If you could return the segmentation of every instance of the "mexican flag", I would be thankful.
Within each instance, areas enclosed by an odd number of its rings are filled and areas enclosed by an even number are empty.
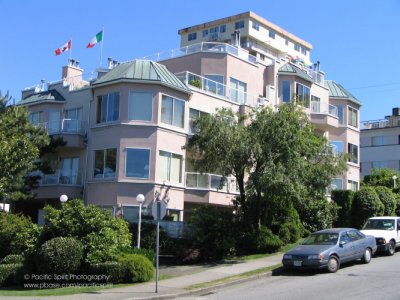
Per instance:
[[[87,48],[91,48],[95,46],[98,42],[102,41],[103,34],[103,30],[96,34],[96,36],[88,43]]]

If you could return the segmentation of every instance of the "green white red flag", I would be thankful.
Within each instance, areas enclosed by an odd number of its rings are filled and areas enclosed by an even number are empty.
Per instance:
[[[96,36],[88,43],[87,48],[93,48],[95,45],[101,41],[102,41],[103,35],[103,30],[96,34]]]

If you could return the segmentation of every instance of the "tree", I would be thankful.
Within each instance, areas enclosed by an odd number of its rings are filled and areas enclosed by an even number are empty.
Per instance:
[[[270,226],[275,221],[274,212],[284,210],[292,205],[297,208],[301,206],[309,205],[311,201],[323,198],[327,187],[334,175],[339,174],[345,169],[345,161],[343,157],[333,155],[326,139],[315,134],[314,129],[303,111],[295,105],[290,104],[280,106],[277,112],[268,107],[255,111],[248,115],[239,115],[227,110],[218,111],[214,116],[202,116],[194,122],[196,133],[188,142],[186,147],[194,161],[194,167],[201,172],[208,172],[212,169],[216,169],[224,175],[232,174],[237,180],[240,194],[237,200],[238,212],[243,219],[244,224],[256,229],[263,225]]]
[[[395,170],[384,168],[377,169],[373,168],[371,174],[364,176],[364,178],[362,182],[362,185],[367,186],[384,186],[388,188],[393,189],[394,187],[393,176],[396,176],[398,181],[400,182],[400,173]]]
[[[24,107],[7,104],[13,99],[7,95],[2,97],[0,92],[0,197],[3,201],[10,200],[15,200],[23,198],[27,194],[25,175],[36,168],[35,162],[39,157],[41,148],[49,144],[49,138],[45,129],[33,125],[29,122],[27,109]]]
[[[382,216],[385,208],[383,203],[381,202],[377,193],[373,187],[367,186],[361,188],[355,195],[353,202],[352,211],[352,222],[353,222],[352,226],[356,228],[361,228],[362,226],[368,218],[376,216]]]
[[[383,214],[386,216],[391,216],[395,215],[396,205],[397,207],[397,201],[396,194],[392,192],[393,191],[389,188],[384,186],[376,186],[375,189],[381,202],[382,202],[384,206],[384,210]]]

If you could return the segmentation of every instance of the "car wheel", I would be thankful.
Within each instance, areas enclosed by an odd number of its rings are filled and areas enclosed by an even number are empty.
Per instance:
[[[335,273],[339,269],[340,265],[339,259],[335,256],[330,256],[328,262],[328,271],[331,273]]]
[[[387,254],[390,256],[394,255],[395,251],[395,244],[393,240],[391,242],[390,240],[388,247]]]
[[[370,263],[372,257],[372,253],[370,248],[366,248],[363,255],[362,260],[362,262],[367,264]]]

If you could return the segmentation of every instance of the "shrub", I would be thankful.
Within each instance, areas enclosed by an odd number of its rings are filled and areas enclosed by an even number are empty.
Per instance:
[[[395,215],[395,212],[397,204],[396,194],[393,193],[391,189],[383,186],[378,186],[374,188],[377,193],[379,198],[383,204],[384,206],[384,210],[383,214],[387,216],[391,216]]]
[[[303,224],[306,229],[312,232],[323,229],[331,228],[334,222],[337,218],[338,207],[336,203],[331,201],[331,202],[321,198],[322,199],[311,199],[302,203],[302,205],[296,208],[298,210]]]
[[[129,248],[123,250],[123,253],[130,254],[137,254],[145,256],[147,258],[153,263],[155,262],[155,255],[156,257],[155,251],[151,249],[137,248]]]
[[[0,259],[10,254],[22,254],[34,249],[36,245],[37,240],[40,230],[36,224],[32,223],[30,219],[22,215],[11,214],[11,213],[0,212]]]
[[[143,222],[141,225],[141,248],[148,249],[156,249],[156,225],[151,223],[147,223]],[[160,251],[161,252],[167,251],[170,247],[172,239],[166,234],[165,230],[160,227],[159,239],[159,243]],[[138,227],[137,223],[133,223],[129,225],[129,230],[133,236],[137,236]],[[136,247],[136,238],[132,240],[132,248]]]
[[[0,264],[0,287],[6,286],[9,285],[14,285],[20,282],[21,282],[22,278],[23,270],[23,264]]]
[[[284,244],[288,244],[291,238],[290,232],[288,227],[283,225],[286,225],[284,224],[280,227],[278,235],[280,239]]]
[[[264,226],[262,226],[259,231],[258,238],[258,243],[257,247],[258,252],[264,252],[271,253],[276,251],[283,245],[281,241],[278,236],[274,235],[271,230]]]
[[[103,262],[105,263],[91,264],[89,267],[89,273],[92,275],[100,275],[108,276],[108,278],[107,282],[110,283],[121,283],[125,282],[127,276],[126,271],[126,267],[122,264],[118,262]]]
[[[70,237],[57,237],[46,242],[42,245],[39,251],[37,263],[38,263],[38,268],[42,273],[53,274],[74,274],[80,268],[83,255],[83,247],[81,243],[75,239]]]
[[[123,253],[118,256],[117,261],[121,264],[126,268],[126,278],[125,278],[127,282],[143,282],[148,281],[152,279],[154,275],[154,267],[152,263],[148,259],[142,255],[136,254],[125,254]]]
[[[224,210],[211,206],[204,205],[194,210],[189,221],[190,234],[189,237],[193,249],[198,249],[203,260],[213,260],[220,259],[231,254],[235,247],[235,225],[233,221],[233,215],[231,211]]]
[[[0,261],[0,264],[23,264],[25,260],[24,256],[23,255],[13,254],[9,254],[11,255],[7,255],[4,259]]]
[[[289,234],[289,238],[288,242],[293,243],[300,239],[303,233],[303,227],[301,224],[297,224],[293,222],[289,222],[282,224],[281,229],[284,228],[285,228],[288,230]]]
[[[353,202],[352,211],[352,226],[356,228],[361,228],[367,219],[374,216],[379,216],[383,215],[384,211],[384,206],[382,202],[381,202],[377,193],[373,187],[365,186],[358,191],[355,195]]]
[[[332,200],[339,206],[338,211],[338,216],[334,224],[335,227],[350,227],[352,223],[351,221],[351,217],[352,205],[355,193],[353,191],[347,190],[333,190],[331,196]]]
[[[121,250],[131,245],[131,235],[126,221],[119,218],[115,218],[109,213],[93,205],[85,206],[82,201],[78,199],[74,199],[63,204],[61,209],[56,209],[49,206],[45,206],[45,224],[40,239],[41,243],[56,237],[70,236],[78,240],[83,244],[84,250],[84,259],[85,263],[91,264],[109,261],[113,261]]]

